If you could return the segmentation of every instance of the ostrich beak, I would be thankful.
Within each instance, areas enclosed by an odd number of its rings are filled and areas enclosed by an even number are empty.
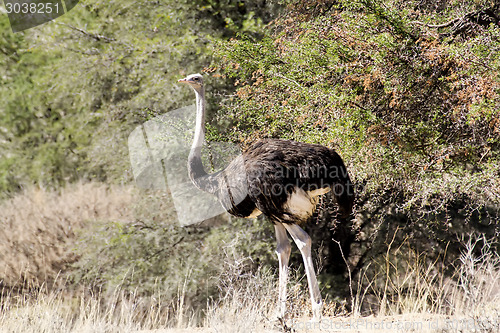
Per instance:
[[[181,83],[187,83],[187,79],[185,78],[181,79],[179,79],[178,82]]]

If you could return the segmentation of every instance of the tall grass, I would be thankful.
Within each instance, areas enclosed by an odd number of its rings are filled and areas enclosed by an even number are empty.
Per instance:
[[[261,268],[255,272],[248,269],[247,262],[253,259],[248,257],[243,257],[235,251],[235,243],[234,242],[227,245],[224,250],[226,255],[226,268],[218,278],[219,282],[220,298],[209,305],[205,321],[205,327],[209,327],[219,332],[250,332],[264,329],[272,324],[277,296],[277,288],[275,275],[267,269]]]
[[[276,321],[276,278],[274,272],[264,269],[249,271],[245,262],[252,259],[228,253],[225,273],[218,277],[221,294],[220,299],[210,301],[204,322],[197,324],[191,320],[188,309],[184,308],[182,287],[174,300],[148,299],[117,289],[112,296],[92,293],[85,289],[71,295],[60,289],[40,288],[35,294],[6,294],[0,302],[0,332],[135,332],[149,330],[156,332],[192,332],[256,332],[301,331],[314,332],[321,331],[318,326],[306,326],[309,304],[307,293],[300,284],[301,274],[292,274],[289,302],[290,313],[287,321]],[[406,329],[400,327],[399,332],[409,332],[415,329],[415,323],[425,323],[422,331],[437,332],[453,332],[474,330],[478,332],[497,332],[500,324],[500,259],[498,253],[492,252],[487,242],[482,244],[480,255],[475,255],[474,249],[480,243],[469,241],[458,261],[453,278],[445,278],[437,263],[425,264],[421,257],[414,256],[408,268],[385,277],[389,281],[379,284],[375,279],[364,285],[362,275],[358,281],[358,293],[354,295],[356,304],[362,304],[368,294],[374,295],[383,311],[365,318],[364,327],[376,327],[382,323],[407,323]],[[361,317],[361,307],[349,313],[325,313],[323,324],[342,323],[358,323]],[[325,303],[326,308],[335,307],[332,301]],[[359,326],[359,331],[372,332]],[[228,243],[227,251],[234,249]]]
[[[455,261],[452,275],[444,272],[450,267],[444,267],[440,261],[428,262],[425,255],[419,254],[411,250],[404,256],[404,260],[398,259],[399,247],[395,252],[390,251],[390,245],[385,258],[385,264],[380,266],[379,274],[374,278],[367,275],[368,267],[358,276],[357,287],[357,292],[352,301],[355,306],[352,315],[359,316],[365,314],[376,313],[378,317],[395,316],[405,318],[423,318],[429,320],[429,316],[440,316],[447,319],[453,318],[473,324],[475,330],[479,332],[489,332],[500,328],[500,256],[494,249],[490,242],[483,237],[479,237],[475,239],[471,238],[464,242],[464,248],[460,255]],[[449,329],[453,331],[454,327],[440,327],[444,333]]]
[[[57,192],[32,189],[3,203],[0,218],[3,227],[0,234],[1,262],[4,268],[0,273],[2,284],[0,292],[0,332],[131,332],[168,329],[177,332],[205,331],[226,332],[314,331],[314,327],[297,325],[310,319],[310,302],[303,270],[292,271],[289,285],[288,318],[283,321],[276,320],[277,270],[256,265],[253,256],[243,253],[241,243],[254,241],[246,228],[239,232],[223,229],[231,235],[225,239],[206,234],[199,235],[200,240],[194,245],[204,248],[198,252],[169,253],[171,259],[196,255],[218,267],[208,276],[194,271],[199,260],[192,261],[189,269],[177,271],[178,276],[158,282],[154,288],[161,290],[173,287],[174,292],[145,293],[140,286],[130,289],[130,282],[120,280],[114,288],[100,289],[90,281],[91,287],[67,282],[59,271],[71,262],[78,228],[85,228],[93,221],[134,221],[134,193],[129,187],[111,187],[98,184],[77,184]],[[436,318],[463,320],[477,332],[495,332],[500,330],[500,256],[491,242],[482,237],[471,238],[463,241],[463,251],[454,261],[455,267],[444,267],[441,260],[429,261],[425,255],[412,250],[408,243],[396,245],[391,242],[381,263],[374,261],[355,276],[347,280],[351,282],[351,308],[338,306],[338,300],[325,300],[324,322],[344,322],[364,318],[372,322],[396,320],[410,322],[418,320],[430,322]],[[203,285],[218,285],[218,297],[197,298],[192,296]],[[461,327],[441,326],[428,331],[457,332]],[[151,209],[165,219],[149,201],[147,215]],[[162,271],[162,276],[173,272]],[[218,252],[211,252],[216,247],[220,248]],[[442,253],[441,259],[450,254]],[[202,298],[206,304],[198,304]]]
[[[122,221],[131,219],[131,204],[133,199],[132,188],[107,185],[95,183],[77,183],[57,191],[51,191],[40,188],[31,188],[5,201],[0,204],[0,282],[2,286],[17,287],[28,286],[35,287],[55,280],[60,271],[65,270],[67,266],[77,259],[73,251],[74,244],[78,231],[86,226],[90,221],[101,220],[109,220]]]
[[[48,332],[133,332],[141,330],[168,326],[171,320],[168,316],[168,312],[163,311],[164,307],[160,300],[149,300],[150,306],[147,312],[136,311],[144,300],[118,290],[111,298],[100,294],[94,294],[84,291],[70,296],[62,290],[48,290],[41,288],[34,294],[7,294],[1,299],[0,325],[0,332],[18,333],[35,332]]]

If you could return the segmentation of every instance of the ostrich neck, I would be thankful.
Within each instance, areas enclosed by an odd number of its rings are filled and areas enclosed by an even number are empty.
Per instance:
[[[205,95],[203,87],[199,92],[195,90],[196,96],[196,108],[197,106],[196,122],[194,138],[188,160],[188,169],[190,178],[194,185],[200,189],[208,192],[207,175],[204,169],[201,158],[201,151],[205,136]]]
[[[205,136],[205,101],[204,90],[199,91],[201,92],[196,91],[196,106],[197,110],[196,119],[195,131],[193,143],[191,149],[191,154],[196,156],[201,157],[201,151]]]

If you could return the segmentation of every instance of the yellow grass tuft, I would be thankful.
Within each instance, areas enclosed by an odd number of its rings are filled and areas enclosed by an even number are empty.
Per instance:
[[[154,300],[150,300],[151,305],[147,313],[140,313],[135,310],[143,299],[117,291],[110,300],[103,302],[106,297],[99,294],[95,295],[84,290],[69,298],[66,293],[56,290],[48,291],[43,288],[33,294],[12,295],[8,294],[1,299],[0,326],[0,332],[19,333],[39,332],[56,333],[63,333],[76,332],[80,333],[111,332],[137,332],[142,330],[166,326],[169,319],[163,311],[163,306]]]

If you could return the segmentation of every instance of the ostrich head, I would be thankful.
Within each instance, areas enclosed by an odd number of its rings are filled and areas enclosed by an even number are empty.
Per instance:
[[[178,82],[183,83],[185,83],[192,87],[196,92],[200,93],[203,89],[203,79],[201,74],[192,74],[183,79],[178,80]]]

